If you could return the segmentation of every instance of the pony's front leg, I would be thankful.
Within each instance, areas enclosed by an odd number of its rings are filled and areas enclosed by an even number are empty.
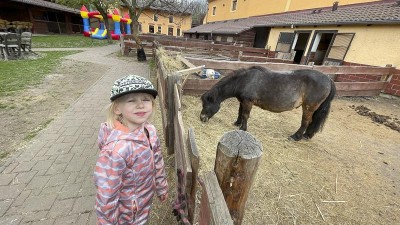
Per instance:
[[[250,112],[252,108],[253,103],[250,101],[246,100],[241,102],[241,117],[242,121],[241,125],[239,129],[242,130],[246,131],[247,129],[247,122],[250,115]]]
[[[296,141],[302,140],[303,134],[311,122],[312,120],[313,111],[307,110],[306,107],[303,106],[303,112],[301,124],[300,128],[294,134],[289,137],[289,139]]]
[[[241,102],[240,101],[239,112],[238,110],[238,115],[237,119],[234,123],[235,126],[241,126],[242,124],[242,116],[243,106]]]

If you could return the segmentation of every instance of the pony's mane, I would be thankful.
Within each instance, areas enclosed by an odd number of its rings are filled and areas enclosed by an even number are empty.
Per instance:
[[[243,78],[245,75],[250,74],[249,71],[256,70],[258,70],[263,73],[268,73],[272,71],[268,69],[260,66],[250,66],[252,67],[238,69],[231,72],[226,76],[225,76],[210,89],[207,93],[210,96],[216,97],[218,96],[221,89],[221,87],[223,87],[229,83],[241,83],[239,82],[234,82],[234,80]],[[234,86],[230,88],[235,88]]]

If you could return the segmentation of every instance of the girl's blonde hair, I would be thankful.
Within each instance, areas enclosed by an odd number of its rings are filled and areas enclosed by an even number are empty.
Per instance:
[[[121,96],[110,103],[107,108],[106,113],[106,121],[108,125],[112,128],[115,128],[115,121],[120,121],[121,117],[121,115],[116,114],[115,111],[118,106],[118,103],[119,105],[121,101],[123,96]],[[151,96],[152,102],[152,106],[153,108],[151,116],[148,118],[150,119],[152,118],[156,105],[155,99],[150,93],[149,96]]]

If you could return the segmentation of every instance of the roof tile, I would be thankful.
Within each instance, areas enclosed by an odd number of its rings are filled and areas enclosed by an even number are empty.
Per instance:
[[[295,26],[306,25],[322,25],[359,24],[400,24],[400,6],[396,0],[382,0],[377,2],[372,2],[361,4],[339,6],[337,10],[333,11],[331,7],[328,7],[320,9],[313,9],[291,12],[252,17],[248,18],[214,22],[195,27],[185,32],[186,33],[204,33],[237,34],[255,27],[264,27],[297,25]]]

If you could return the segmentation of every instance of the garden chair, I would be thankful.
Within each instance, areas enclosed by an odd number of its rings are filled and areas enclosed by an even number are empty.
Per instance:
[[[5,39],[7,34],[7,32],[0,32],[0,57],[5,60],[8,60],[8,55],[6,51],[5,43]]]
[[[32,37],[32,33],[30,32],[23,32],[21,35],[21,48],[25,53],[26,51],[33,52],[31,51]]]
[[[18,34],[14,33],[9,33],[5,35],[5,43],[6,54],[8,54],[8,57],[19,58],[21,54],[20,41]]]

